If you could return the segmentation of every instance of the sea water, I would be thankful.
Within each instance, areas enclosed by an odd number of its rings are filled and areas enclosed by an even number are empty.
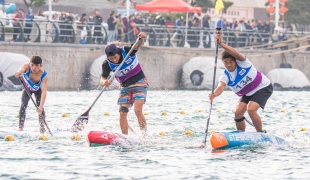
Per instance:
[[[210,106],[208,95],[209,91],[149,91],[144,111],[147,122],[148,136],[142,143],[128,145],[89,147],[85,138],[90,130],[99,130],[120,133],[118,107],[117,103],[118,90],[105,91],[90,111],[89,123],[82,132],[82,140],[73,142],[70,137],[58,138],[51,138],[47,141],[41,141],[36,138],[20,139],[10,142],[0,141],[0,179],[261,179],[308,179],[310,175],[308,168],[310,164],[309,125],[310,92],[302,91],[275,91],[269,100],[264,110],[259,110],[263,123],[263,129],[287,140],[290,144],[281,146],[265,144],[222,150],[213,150],[207,140],[207,147],[202,149],[199,147],[203,140]],[[69,130],[76,119],[89,107],[99,94],[99,91],[49,91],[45,102],[46,122],[51,130]],[[235,130],[234,118],[234,110],[239,98],[230,91],[226,91],[214,100],[210,118],[209,131],[216,130]],[[21,92],[15,92],[1,91],[0,96],[0,129],[18,130],[18,113],[20,104]],[[28,132],[39,133],[39,124],[33,103],[29,101],[24,129]],[[136,134],[130,131],[130,136],[138,139],[142,136],[132,107],[128,116],[129,124]],[[185,131],[193,132],[194,136],[183,135]],[[246,131],[255,131],[253,127],[247,125]],[[159,132],[164,132],[166,136],[160,136]]]

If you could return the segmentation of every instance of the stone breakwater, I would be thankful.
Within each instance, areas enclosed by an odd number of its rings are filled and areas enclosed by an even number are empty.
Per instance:
[[[104,45],[100,46],[96,45],[47,44],[27,43],[12,43],[4,42],[0,44],[0,51],[5,52],[19,53],[30,57],[33,55],[40,55],[43,59],[43,67],[48,71],[49,81],[49,90],[80,90],[88,88],[88,83],[90,67],[93,62],[104,54]],[[193,49],[183,48],[153,47],[146,47],[142,46],[138,52],[139,60],[145,73],[149,79],[150,89],[182,89],[181,74],[182,76],[182,68],[184,64],[194,57],[203,56],[215,57],[215,49],[201,49],[197,48]],[[285,61],[279,51],[266,51],[240,50],[240,52],[248,56],[253,63],[262,73],[266,74],[271,70],[275,68],[279,68],[281,63]],[[297,51],[293,53],[286,53],[285,58],[286,62],[291,64],[293,68],[300,69],[310,80],[310,65],[309,61],[310,57],[310,52],[306,51]],[[269,54],[274,52],[273,56]],[[262,54],[261,56],[257,56],[257,54]],[[268,53],[268,55],[264,55],[264,53]],[[220,55],[221,50],[220,48],[219,53]]]

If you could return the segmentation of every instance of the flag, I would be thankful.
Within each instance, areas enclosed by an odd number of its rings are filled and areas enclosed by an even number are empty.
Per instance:
[[[221,9],[225,8],[224,7],[224,5],[223,0],[217,0],[215,7],[216,13],[219,14]]]

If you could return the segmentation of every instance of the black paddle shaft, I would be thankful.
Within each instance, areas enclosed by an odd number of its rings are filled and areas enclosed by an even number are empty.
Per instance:
[[[214,92],[215,84],[216,70],[217,66],[218,50],[218,46],[219,46],[217,42],[216,43],[216,51],[215,58],[214,71],[213,78],[212,91],[211,91],[213,95]],[[211,114],[212,104],[212,100],[210,103],[209,115],[207,121],[205,133],[204,138],[202,145],[203,146],[207,145],[206,144],[206,142],[208,130]],[[220,33],[221,28],[219,27],[217,27],[216,30],[217,30],[217,34],[221,34]]]
[[[23,85],[24,89],[32,101],[36,108],[37,110],[38,108],[38,107],[34,100],[33,99],[30,93],[24,84],[21,79],[21,77],[19,77],[19,80],[22,85]],[[42,119],[49,132],[52,137],[53,135],[48,126],[45,120],[45,116],[44,118],[43,114],[38,115],[43,117],[42,118]]]

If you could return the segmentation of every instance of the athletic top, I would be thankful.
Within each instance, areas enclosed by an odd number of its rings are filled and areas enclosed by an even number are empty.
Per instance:
[[[41,88],[41,84],[44,77],[47,76],[47,71],[46,73],[45,69],[41,76],[40,81],[37,83],[33,83],[30,79],[30,77],[31,69],[29,64],[28,71],[21,76],[23,78],[21,78],[23,83],[27,89],[31,92],[35,93],[36,92]]]
[[[255,68],[248,58],[244,61],[236,60],[237,65],[235,70],[233,72],[229,72],[226,68],[220,78],[221,83],[222,82],[223,82],[230,87],[229,88],[239,96],[245,96],[243,95],[250,96],[254,94],[254,93],[270,84],[270,80],[264,75]]]
[[[138,58],[136,55],[137,50],[134,50],[130,55],[126,61],[115,75],[115,77],[118,82],[122,84],[122,86],[127,87],[133,84],[141,79],[145,78],[145,76],[139,63]],[[129,51],[130,51],[130,47],[120,47],[119,50],[120,49],[122,54],[118,63],[113,63],[107,59],[103,62],[102,67],[102,77],[107,78],[112,70],[114,73],[115,71],[126,56]]]

